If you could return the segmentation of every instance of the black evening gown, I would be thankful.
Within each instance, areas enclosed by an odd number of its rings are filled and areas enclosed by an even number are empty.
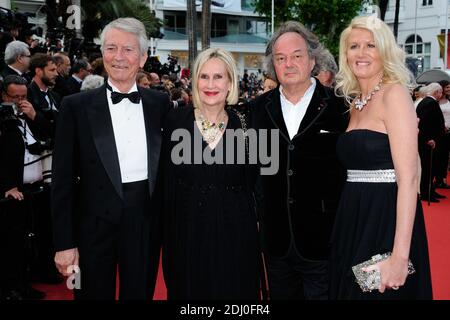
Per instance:
[[[194,138],[194,130],[198,137],[200,132],[195,123],[193,108],[173,109],[169,114],[164,131],[163,148],[164,186],[164,229],[163,262],[164,276],[168,292],[168,299],[185,300],[211,300],[236,299],[257,300],[259,292],[259,256],[257,220],[252,189],[253,181],[250,166],[242,164],[197,164],[174,164],[171,158],[171,151],[178,141],[169,141],[173,130],[181,128],[186,129],[190,136]],[[227,129],[241,129],[241,122],[233,111],[227,110],[229,118]],[[195,153],[211,150],[201,138],[201,150],[193,151],[189,157],[193,163]],[[213,156],[221,146],[225,146],[227,138],[225,133],[216,148],[212,152]],[[223,159],[226,159],[227,148],[223,147]],[[195,142],[191,139],[192,149]]]
[[[335,299],[375,300],[416,299],[432,299],[432,292],[427,240],[422,207],[418,199],[410,251],[410,258],[417,272],[408,276],[404,285],[398,290],[386,290],[382,295],[377,289],[366,293],[362,292],[356,281],[351,268],[355,265],[367,260],[376,254],[392,251],[395,233],[396,219],[397,183],[390,183],[346,182],[338,210],[332,238],[330,298]],[[340,137],[337,144],[338,157],[347,169],[364,170],[394,169],[390,149],[388,135],[383,133],[365,129],[358,129],[347,132]]]

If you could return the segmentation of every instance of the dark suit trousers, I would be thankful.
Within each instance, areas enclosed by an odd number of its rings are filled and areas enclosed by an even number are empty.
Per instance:
[[[82,239],[79,247],[81,278],[81,289],[75,291],[75,299],[115,299],[117,270],[119,274],[119,299],[146,300],[152,299],[156,280],[160,251],[158,231],[157,213],[151,214],[150,200],[147,180],[123,184],[124,201],[125,205],[122,212],[120,223],[114,224],[99,217],[89,217],[82,221]]]
[[[433,150],[433,156],[431,156],[431,147],[419,141],[419,153],[421,161],[421,173],[420,190],[420,194],[422,198],[428,199],[429,193],[429,189],[430,181],[431,179],[431,196],[433,199],[433,194],[435,191],[435,187],[433,181],[436,174],[436,164],[437,156],[435,150]]]
[[[281,258],[276,258],[266,255],[269,287],[270,300],[328,300],[329,278],[329,265],[328,261],[316,260],[309,260],[302,257],[292,247],[286,256]]]

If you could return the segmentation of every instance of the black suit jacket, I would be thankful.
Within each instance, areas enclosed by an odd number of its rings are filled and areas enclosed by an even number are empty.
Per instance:
[[[21,133],[17,127],[13,126],[7,129],[3,128],[3,130],[0,135],[0,199],[4,197],[5,192],[15,187],[20,187],[23,183],[24,154],[25,150],[25,144]]]
[[[27,80],[28,84],[29,82],[30,84],[31,80],[30,76],[26,73],[21,75],[7,65],[3,70],[2,69],[1,75],[5,80],[5,77],[9,75],[13,75],[20,76]]]
[[[0,136],[0,198],[2,198],[5,192],[17,186],[20,191],[23,184],[24,163],[25,145],[23,135],[19,128],[22,124],[18,121],[9,121],[2,126]],[[34,122],[25,116],[26,124],[30,127],[26,130],[30,130],[35,139],[42,140],[46,137],[41,136],[39,132],[35,132],[30,124]],[[37,117],[34,121],[40,121]]]
[[[79,93],[81,88],[81,83],[78,82],[73,76],[69,76],[69,77],[65,79],[64,87],[65,91],[63,95],[65,96],[77,93]]]
[[[343,100],[336,98],[331,90],[322,86],[317,79],[315,91],[296,135],[290,140],[282,113],[279,87],[262,95],[250,106],[251,110],[252,126],[256,129],[279,129],[279,169],[277,174],[260,176],[258,201],[261,224],[262,245],[265,253],[278,258],[286,255],[291,245],[305,258],[317,260],[328,259],[331,232],[345,176],[345,172],[338,162],[335,149],[338,136],[347,128],[348,118]],[[269,150],[273,149],[273,145],[269,145]]]
[[[417,116],[420,119],[419,124],[419,147],[423,147],[428,141],[433,140],[437,141],[444,136],[445,132],[445,122],[442,111],[437,101],[431,97],[425,97],[418,105],[416,109]]]
[[[106,95],[106,84],[99,88],[66,97],[63,100],[57,126],[52,171],[52,206],[55,246],[57,251],[75,247],[79,244],[77,225],[78,221],[84,217],[95,215],[113,223],[118,223],[124,205],[120,170],[112,123]],[[138,87],[142,100],[146,131],[148,158],[148,183],[151,197],[154,190],[160,153],[162,124],[169,105],[168,97],[155,91]],[[159,214],[158,210],[154,210],[148,214]]]
[[[28,100],[33,106],[36,112],[36,116],[35,121],[31,122],[29,121],[27,122],[35,133],[37,131],[44,140],[50,139],[50,140],[54,138],[55,131],[56,127],[56,122],[58,114],[57,110],[50,109],[47,102],[45,97],[36,83],[33,80],[28,87]],[[49,98],[53,103],[56,109],[59,109],[60,107],[61,100],[58,94],[54,93],[51,89],[48,89],[48,94]]]
[[[53,91],[57,93],[61,98],[67,95],[66,93],[68,89],[66,87],[66,82],[67,78],[64,77],[58,74],[58,75],[55,80],[55,86],[53,87]]]

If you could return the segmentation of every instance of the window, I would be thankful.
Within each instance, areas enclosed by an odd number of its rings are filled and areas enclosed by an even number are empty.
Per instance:
[[[433,1],[431,0],[423,0],[422,2],[422,6],[429,6],[433,5]]]
[[[246,20],[246,33],[249,34],[257,35],[262,36],[266,36],[267,32],[267,22],[263,21],[251,20]]]
[[[239,20],[233,19],[229,19],[228,22],[227,34],[230,35],[235,34],[239,34]]]
[[[422,38],[418,35],[416,35],[416,43],[414,40],[415,34],[408,36],[405,42],[404,49],[407,59],[411,60],[415,60],[419,62],[417,66],[417,72],[420,73],[427,70],[431,68],[431,42],[423,42]]]
[[[164,16],[165,24],[165,29],[171,31],[186,34],[186,19],[185,15],[177,14],[167,14],[167,12]]]
[[[211,36],[212,38],[225,36],[227,31],[227,21],[225,16],[224,15],[220,15],[212,14],[211,32]]]

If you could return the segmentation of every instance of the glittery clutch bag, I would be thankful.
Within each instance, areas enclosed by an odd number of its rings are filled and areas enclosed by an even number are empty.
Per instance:
[[[386,259],[391,256],[391,252],[386,252],[388,253],[374,255],[372,258],[359,264],[352,267],[352,270],[355,276],[356,280],[360,287],[363,292],[368,292],[379,289],[381,284],[381,274],[379,270],[373,270],[369,272],[365,272],[361,270],[361,269],[375,264]],[[408,266],[408,275],[413,274],[415,270],[411,261],[409,259]]]

